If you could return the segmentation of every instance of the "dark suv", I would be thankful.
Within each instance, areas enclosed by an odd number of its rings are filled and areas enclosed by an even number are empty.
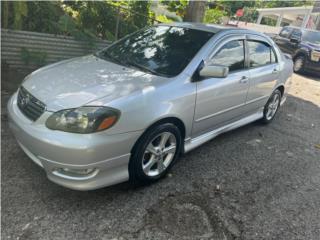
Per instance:
[[[293,59],[294,63],[294,71],[297,72],[305,72],[303,71],[313,72],[320,77],[320,33],[319,31],[303,29],[295,27],[289,26],[283,28],[279,34],[274,37],[274,40],[283,52],[291,55]]]

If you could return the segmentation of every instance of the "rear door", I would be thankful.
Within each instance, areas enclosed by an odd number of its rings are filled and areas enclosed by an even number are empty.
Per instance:
[[[248,63],[250,78],[250,85],[246,102],[248,110],[255,111],[264,106],[266,102],[270,96],[276,84],[279,77],[279,73],[280,67],[278,61],[276,57],[275,51],[272,46],[265,39],[258,36],[247,36],[246,46],[247,46],[248,59]]]

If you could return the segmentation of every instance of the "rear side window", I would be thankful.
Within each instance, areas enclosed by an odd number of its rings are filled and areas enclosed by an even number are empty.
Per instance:
[[[291,31],[291,29],[289,28],[283,28],[279,34],[279,36],[286,38],[288,38]]]
[[[239,70],[244,69],[244,62],[245,64],[244,57],[244,44],[242,40],[235,40],[227,43],[219,50],[211,60],[210,62],[213,64],[221,65],[229,67],[230,72]]]
[[[248,41],[249,54],[250,64],[249,66],[252,68],[253,67],[257,67],[262,66],[276,62],[276,58],[273,50],[271,46],[266,43],[257,41]]]

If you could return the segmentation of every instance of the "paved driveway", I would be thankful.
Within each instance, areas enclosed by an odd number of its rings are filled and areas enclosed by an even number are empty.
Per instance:
[[[8,128],[6,114],[2,115],[2,239],[133,239],[289,239],[320,239],[320,151],[319,147],[320,141],[320,79],[295,75],[293,87],[291,91],[292,95],[280,111],[274,122],[267,126],[254,123],[218,137],[184,156],[176,164],[168,177],[150,186],[135,188],[126,183],[112,187],[89,192],[79,192],[65,189],[50,182],[41,169],[31,162],[18,146]],[[2,95],[3,106],[8,95]]]

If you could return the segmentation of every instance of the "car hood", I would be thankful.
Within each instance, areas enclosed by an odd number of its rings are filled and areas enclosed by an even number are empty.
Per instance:
[[[310,43],[312,42],[306,42],[306,44],[308,47],[313,49],[316,50],[320,51],[320,44]]]
[[[147,88],[165,83],[169,79],[149,74],[112,63],[91,55],[88,56],[72,59],[56,63],[40,69],[29,75],[23,83],[23,86],[34,96],[46,104],[48,111],[55,111],[68,108],[75,108],[89,103],[95,100],[102,98],[104,103],[132,94],[133,92],[142,91]]]

